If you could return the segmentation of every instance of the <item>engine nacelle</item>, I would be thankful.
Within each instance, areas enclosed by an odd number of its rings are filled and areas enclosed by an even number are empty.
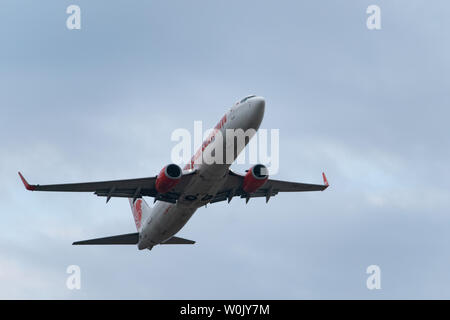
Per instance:
[[[249,170],[248,170],[246,176],[245,174],[243,185],[243,190],[247,193],[252,193],[254,192],[265,184],[268,179],[268,172],[267,167],[261,164],[259,164],[254,166]]]
[[[162,169],[159,174],[155,182],[155,187],[158,193],[162,194],[166,193],[172,189],[178,184],[181,179],[182,173],[182,169],[178,165],[174,164],[169,164]]]

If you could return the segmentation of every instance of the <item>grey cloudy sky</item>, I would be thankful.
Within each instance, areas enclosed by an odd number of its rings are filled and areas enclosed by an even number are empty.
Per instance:
[[[272,298],[276,299],[331,298],[450,298],[450,286],[449,144],[448,124],[450,55],[448,1],[144,1],[42,1],[8,0],[0,4],[0,213],[0,298]],[[72,247],[72,241],[135,231],[127,200],[113,198],[109,204],[91,194],[26,193],[16,173],[20,169],[31,183],[51,183],[115,179],[155,175],[170,159],[172,131],[177,128],[192,129],[194,119],[212,127],[235,100],[252,93],[266,97],[266,112],[261,128],[280,128],[280,169],[275,178],[319,183],[324,169],[332,186],[326,192],[278,195],[266,205],[263,199],[216,204],[200,209],[178,235],[198,241],[195,246],[157,247],[150,252],[131,247]],[[81,6],[82,30],[72,31],[65,29],[66,9],[71,3]],[[366,27],[366,7],[372,3],[381,6],[382,30],[370,32]],[[71,291],[66,288],[66,267],[74,263],[82,267],[82,289]],[[381,266],[381,290],[366,289],[366,267],[373,264]]]

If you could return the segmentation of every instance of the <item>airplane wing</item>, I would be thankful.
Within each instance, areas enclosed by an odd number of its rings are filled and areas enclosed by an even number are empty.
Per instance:
[[[19,175],[26,189],[32,191],[49,191],[72,192],[92,192],[98,196],[106,197],[108,202],[111,197],[116,197],[139,198],[143,196],[149,196],[158,200],[175,203],[184,188],[185,188],[196,171],[195,171],[182,174],[181,180],[171,191],[164,194],[159,194],[155,188],[155,183],[157,176],[144,178],[95,182],[73,183],[66,184],[36,185],[30,185],[25,179],[19,171]]]
[[[157,176],[152,177],[132,179],[77,183],[42,185],[30,185],[25,179],[19,171],[19,175],[26,189],[32,191],[50,191],[73,192],[92,192],[98,196],[106,197],[107,202],[113,197],[139,198],[143,196],[147,196],[152,197],[157,200],[175,203],[182,193],[185,187],[189,184],[190,180],[196,171],[182,174],[181,180],[172,190],[164,194],[159,194],[155,188],[155,183]],[[247,203],[250,198],[259,197],[265,197],[267,202],[271,197],[276,195],[281,192],[323,191],[329,186],[324,172],[323,175],[324,184],[310,184],[268,179],[264,185],[253,193],[248,194],[242,188],[244,176],[230,170],[227,179],[222,189],[211,199],[210,203],[220,202],[226,200],[230,202],[233,197],[238,196],[246,199]]]
[[[317,191],[324,191],[329,185],[327,179],[324,173],[322,173],[324,184],[311,184],[268,179],[265,184],[254,192],[249,194],[242,189],[243,181],[245,176],[241,175],[229,170],[228,176],[223,188],[215,196],[211,201],[211,203],[227,200],[229,203],[234,196],[238,196],[242,198],[246,198],[247,203],[249,198],[260,197],[265,197],[267,203],[271,197],[281,192],[294,192]]]

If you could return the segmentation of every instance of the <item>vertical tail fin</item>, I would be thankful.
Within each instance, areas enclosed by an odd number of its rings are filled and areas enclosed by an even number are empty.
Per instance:
[[[137,231],[140,231],[142,224],[146,221],[150,214],[151,210],[151,209],[145,201],[145,200],[141,198],[135,199],[133,202],[133,198],[129,198],[129,201],[132,212],[136,226]]]

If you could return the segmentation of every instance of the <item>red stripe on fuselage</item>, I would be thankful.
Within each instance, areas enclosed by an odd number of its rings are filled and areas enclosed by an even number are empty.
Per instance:
[[[134,208],[133,213],[134,218],[137,229],[139,230],[141,226],[142,212],[142,199],[137,199],[134,204]]]
[[[190,163],[186,165],[185,164],[184,170],[186,170],[193,169],[196,161],[202,154],[202,153],[214,139],[214,138],[217,133],[224,125],[227,121],[227,115],[225,114],[220,120],[214,128],[213,132],[209,135],[207,139],[202,143],[202,145],[197,151],[191,159]]]

